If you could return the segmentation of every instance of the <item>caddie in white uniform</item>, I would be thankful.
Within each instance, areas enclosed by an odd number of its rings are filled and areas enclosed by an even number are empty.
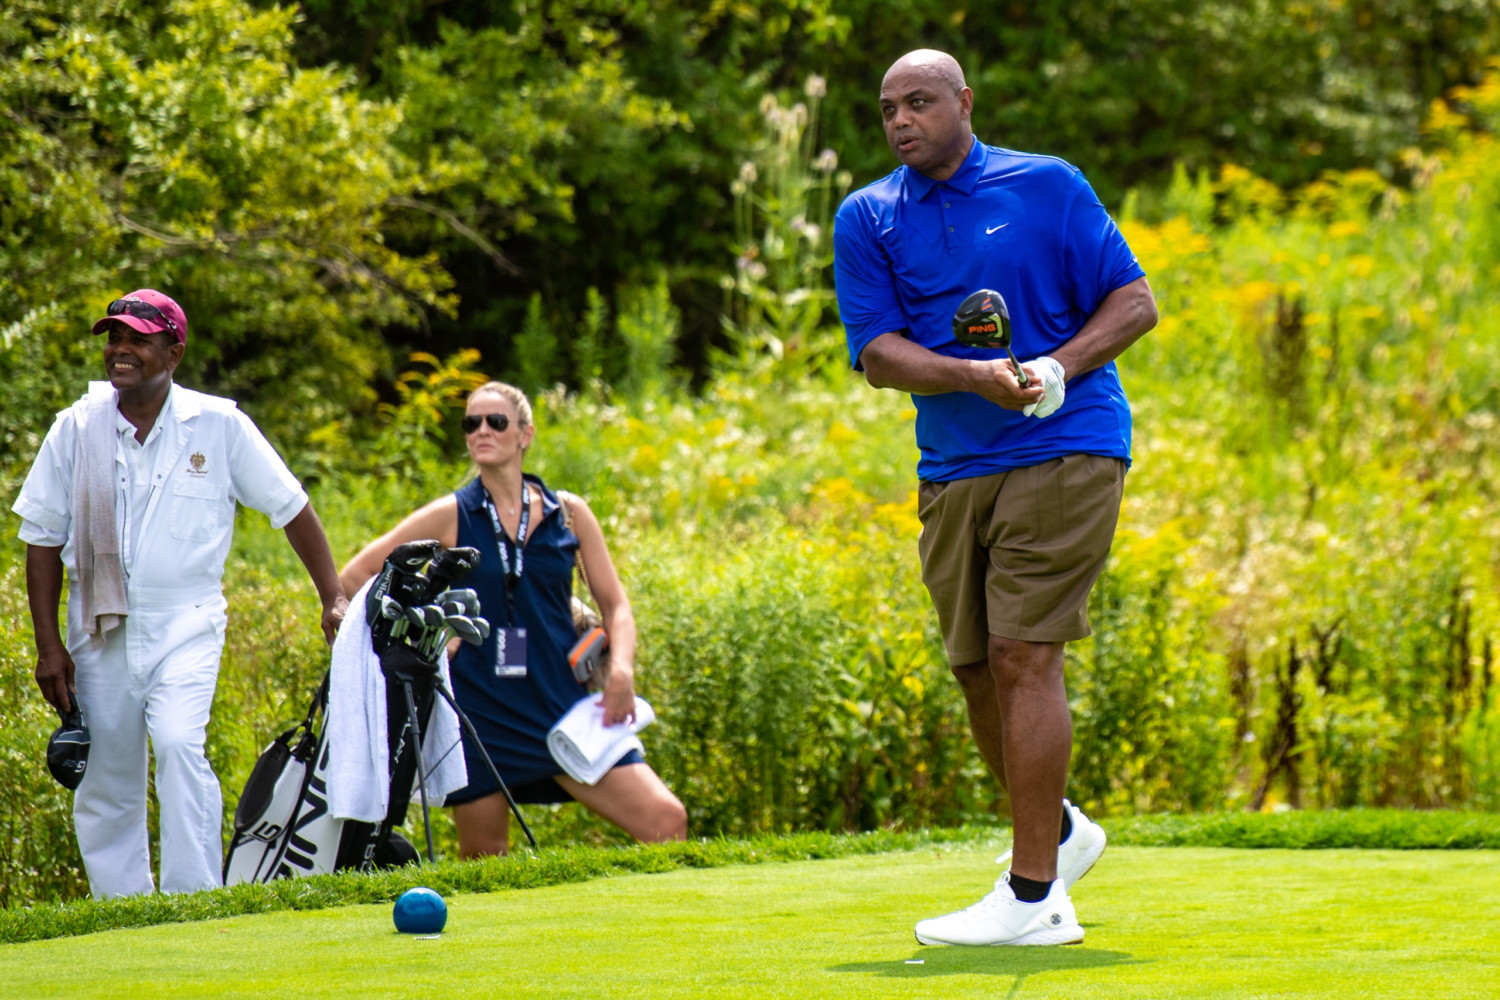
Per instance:
[[[45,698],[62,713],[76,699],[94,741],[74,802],[75,826],[92,891],[97,898],[152,892],[146,818],[147,739],[155,754],[161,838],[161,890],[191,892],[222,883],[221,788],[203,752],[226,627],[226,603],[220,586],[238,502],[262,512],[285,534],[310,574],[322,602],[322,629],[331,643],[346,602],[321,524],[299,483],[249,418],[230,400],[175,386],[171,375],[184,354],[188,323],[177,301],[147,288],[112,303],[92,332],[108,334],[103,353],[108,382],[91,383],[87,395],[56,417],[12,509],[23,518],[20,536],[27,544],[27,587],[38,652],[36,678]],[[65,566],[69,582],[66,643],[59,637],[58,612]]]

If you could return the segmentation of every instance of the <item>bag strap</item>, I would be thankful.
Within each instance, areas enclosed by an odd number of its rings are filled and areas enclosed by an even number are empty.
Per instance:
[[[579,577],[581,577],[588,598],[592,600],[593,596],[587,573],[581,553],[581,539],[580,546],[575,551],[575,562]],[[558,497],[562,507],[564,527],[571,532],[573,531],[573,520],[571,507],[568,501],[569,494],[558,490]]]

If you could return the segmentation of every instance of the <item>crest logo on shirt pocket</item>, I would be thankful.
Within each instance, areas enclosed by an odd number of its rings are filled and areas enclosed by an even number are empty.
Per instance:
[[[202,477],[208,475],[204,469],[206,462],[205,456],[200,452],[195,452],[190,456],[188,474],[197,477]]]

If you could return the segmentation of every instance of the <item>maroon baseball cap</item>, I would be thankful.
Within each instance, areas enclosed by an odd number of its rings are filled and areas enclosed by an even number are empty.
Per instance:
[[[178,343],[186,343],[187,323],[184,311],[174,299],[154,289],[140,289],[110,303],[106,317],[97,321],[91,329],[94,334],[104,333],[111,322],[120,322],[139,332],[147,334],[170,333]]]

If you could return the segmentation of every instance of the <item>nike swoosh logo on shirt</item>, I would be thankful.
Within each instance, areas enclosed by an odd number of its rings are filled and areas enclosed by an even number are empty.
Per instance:
[[[986,229],[986,235],[992,234],[1002,228],[1010,224],[1006,223],[994,227]]]

